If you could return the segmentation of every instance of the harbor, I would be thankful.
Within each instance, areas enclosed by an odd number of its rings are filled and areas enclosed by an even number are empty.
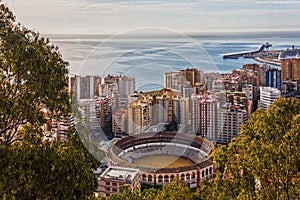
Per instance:
[[[273,65],[280,66],[280,62],[278,59],[279,54],[283,51],[281,50],[269,50],[265,51],[265,49],[267,49],[272,45],[267,42],[267,43],[261,45],[259,49],[254,51],[249,51],[241,52],[226,54],[223,55],[223,59],[238,59],[239,57],[250,58],[251,58],[259,62],[265,63]]]
[[[263,44],[262,44],[259,49],[254,51],[250,51],[240,52],[227,54],[223,55],[223,59],[238,59],[240,57],[251,57],[252,59],[252,55],[259,53],[263,51],[267,48],[271,46],[271,44],[267,43]]]

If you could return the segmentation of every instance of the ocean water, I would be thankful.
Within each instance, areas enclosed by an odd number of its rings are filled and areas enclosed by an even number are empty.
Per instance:
[[[105,35],[49,35],[50,42],[58,46],[63,56],[70,64],[69,70],[71,75],[75,74],[82,75],[126,75],[135,77],[138,91],[146,91],[160,89],[163,87],[163,81],[164,73],[176,70],[196,67],[201,69],[205,72],[212,72],[227,73],[234,69],[240,68],[243,64],[254,63],[259,63],[251,59],[242,58],[236,59],[223,59],[223,54],[245,51],[257,50],[261,44],[268,42],[272,44],[271,49],[284,49],[291,48],[292,44],[297,48],[300,44],[299,32],[281,32],[259,33],[225,33],[203,34],[193,34],[187,35],[166,31],[160,34],[160,30],[151,34],[129,33],[111,36]]]

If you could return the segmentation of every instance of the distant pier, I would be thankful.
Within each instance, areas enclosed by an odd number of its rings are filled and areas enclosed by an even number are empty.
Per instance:
[[[250,51],[240,52],[227,54],[223,55],[223,59],[238,59],[240,57],[250,57],[255,54],[259,53],[265,50],[265,48],[269,47],[271,45],[268,43],[264,44],[262,44],[259,49],[254,51]]]

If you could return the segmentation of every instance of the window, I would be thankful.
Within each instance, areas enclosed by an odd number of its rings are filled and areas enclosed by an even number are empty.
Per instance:
[[[117,186],[117,183],[113,182],[112,185],[113,186]]]
[[[117,192],[117,188],[113,188],[112,190],[113,192]]]
[[[183,173],[181,176],[181,180],[185,180],[185,175]]]
[[[110,182],[106,182],[106,185],[110,185]]]
[[[163,182],[163,178],[160,174],[160,176],[158,176],[158,182]]]
[[[146,181],[146,177],[147,177],[144,173],[142,176],[142,180],[145,181]]]
[[[152,176],[150,175],[148,175],[148,181],[151,182],[152,182]]]
[[[186,174],[186,179],[189,180],[190,178],[190,174]]]
[[[170,177],[170,181],[172,181],[174,179],[174,175],[171,175]]]
[[[195,172],[193,172],[191,178],[194,179],[195,179]]]
[[[164,178],[164,182],[169,182],[169,176],[165,175]]]
[[[107,190],[105,191],[110,191],[110,188],[108,187],[104,188]]]

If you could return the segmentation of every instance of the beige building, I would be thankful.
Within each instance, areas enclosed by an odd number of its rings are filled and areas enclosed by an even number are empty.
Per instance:
[[[227,106],[227,107],[220,109],[218,119],[218,140],[217,142],[221,144],[226,144],[230,143],[233,138],[239,136],[242,124],[246,124],[248,117],[247,111],[246,109],[242,109],[238,106]]]
[[[179,72],[169,72],[164,74],[164,87],[166,88],[175,90],[179,91],[181,90],[182,82],[183,84],[183,79],[182,74],[181,76]]]
[[[112,132],[113,132],[115,137],[119,137],[125,135],[123,134],[127,134],[128,120],[128,110],[126,108],[122,108],[112,114]]]
[[[200,69],[196,68],[188,68],[184,70],[179,70],[180,75],[184,77],[183,78],[187,81],[189,81],[192,86],[195,87],[197,83],[201,83],[202,82],[201,78],[202,80],[202,71]]]
[[[280,52],[279,58],[281,63],[282,77],[282,81],[289,80],[300,80],[300,49],[294,49],[294,47],[293,46],[292,50],[287,50],[281,53]]]
[[[120,187],[125,184],[129,186],[129,188],[133,189],[137,187],[140,187],[140,181],[139,170],[137,169],[120,167],[112,166],[108,168],[98,177],[98,197],[100,197],[104,196],[108,197],[112,194],[121,192],[121,188]]]
[[[135,135],[141,133],[142,133],[148,128],[149,128],[152,123],[152,103],[150,99],[140,99],[132,103],[127,107],[128,111],[128,134],[131,135]]]
[[[164,86],[165,88],[174,90],[178,92],[179,96],[180,96],[191,97],[185,95],[191,93],[186,93],[186,90],[193,90],[194,87],[198,87],[203,81],[202,72],[200,69],[194,68],[188,68],[184,70],[180,70],[176,72],[171,72],[165,73],[164,78]]]
[[[179,124],[187,124],[188,122],[188,111],[189,105],[188,98],[181,98],[171,93],[172,94],[163,93],[162,95],[154,97],[153,100],[153,112],[152,120],[153,124],[162,123],[170,123],[173,119]]]

